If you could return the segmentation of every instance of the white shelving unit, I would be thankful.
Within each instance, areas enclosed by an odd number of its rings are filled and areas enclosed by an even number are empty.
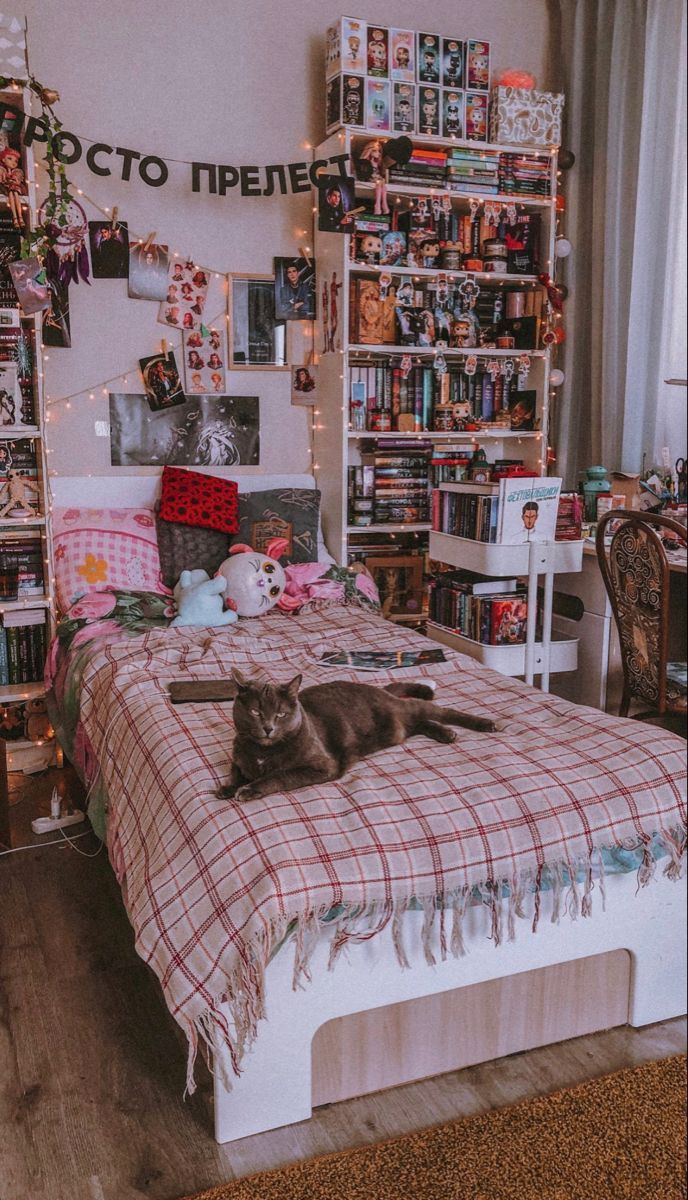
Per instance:
[[[34,421],[32,425],[16,424],[0,426],[0,444],[25,439],[33,443],[36,458],[38,491],[35,516],[8,517],[0,519],[0,544],[9,531],[38,530],[43,565],[44,591],[42,595],[19,595],[15,598],[0,599],[0,617],[6,613],[40,609],[45,611],[46,643],[54,633],[55,613],[52,590],[52,548],[49,512],[48,475],[45,441],[45,418],[43,388],[42,331],[42,312],[31,316],[21,316],[21,325],[30,335],[32,359]],[[55,740],[40,744],[22,739],[9,742],[0,739],[0,810],[7,784],[6,770],[39,770],[57,760],[57,744]],[[42,678],[34,681],[0,685],[0,706],[36,698],[46,694]],[[22,164],[28,184],[28,193],[23,210],[27,215],[27,227],[34,227],[37,217],[35,164],[32,149],[22,146]],[[10,90],[0,93],[0,99],[31,115],[31,94],[27,91]],[[2,835],[2,815],[0,811],[0,839]]]
[[[484,645],[433,621],[428,621],[428,636],[483,663],[505,675],[525,677],[526,682],[532,684],[536,675],[541,676],[541,690],[549,691],[550,674],[577,670],[577,639],[553,639],[552,634],[553,584],[556,573],[575,573],[582,569],[584,541],[515,545],[485,543],[434,531],[430,535],[430,557],[453,567],[465,569],[498,579],[514,576],[528,578],[528,617],[525,643],[501,646]],[[538,597],[538,582],[543,579],[544,597],[541,641],[536,641],[536,621]]]
[[[339,313],[333,353],[326,348],[322,332],[318,340],[320,402],[314,421],[315,474],[323,496],[323,526],[329,547],[340,563],[347,564],[350,539],[354,534],[409,532],[424,537],[429,525],[349,526],[347,506],[347,467],[361,464],[361,442],[403,439],[405,445],[428,439],[445,444],[489,447],[489,457],[519,457],[540,475],[546,473],[550,359],[549,348],[529,351],[478,348],[442,350],[450,364],[474,353],[480,359],[528,356],[531,364],[527,387],[538,390],[538,431],[517,433],[508,428],[492,426],[481,430],[461,432],[422,431],[409,434],[352,431],[349,419],[349,369],[363,359],[384,363],[409,353],[415,362],[431,361],[437,351],[432,347],[397,345],[362,345],[349,342],[349,290],[351,278],[377,278],[383,268],[393,276],[427,280],[444,273],[450,282],[467,277],[490,283],[490,287],[523,288],[541,287],[536,276],[407,267],[384,268],[351,261],[351,235],[315,231],[315,249],[318,271],[318,329],[323,330],[323,306],[327,305],[330,319],[333,300]],[[474,199],[514,204],[518,210],[536,211],[541,217],[540,243],[545,269],[550,270],[554,255],[556,185],[556,157],[552,150],[550,182],[551,198],[505,195],[479,196]],[[453,209],[461,215],[470,212],[471,194],[444,189],[389,184],[387,191],[390,208],[404,209],[411,197],[450,194]],[[346,128],[334,133],[313,153],[316,160],[345,153],[355,157],[356,148],[378,135]],[[470,150],[543,154],[543,147],[501,146],[411,135],[414,146],[443,147],[467,146]],[[371,183],[356,182],[356,198],[362,203],[371,200],[375,190]]]

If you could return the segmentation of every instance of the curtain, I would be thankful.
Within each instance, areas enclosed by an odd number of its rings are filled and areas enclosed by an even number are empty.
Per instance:
[[[681,145],[679,113],[681,76],[685,87],[685,0],[549,0],[552,89],[566,92],[564,146],[576,153],[576,166],[559,179],[568,205],[561,224],[574,249],[569,258],[558,262],[557,280],[568,285],[570,296],[563,309],[566,335],[562,365],[567,380],[555,393],[553,431],[557,473],[573,488],[587,465],[602,463],[608,469],[641,470],[643,452],[652,457],[659,425],[661,380],[668,375],[665,354],[673,286],[669,286],[669,266],[676,266],[673,247],[680,200],[676,154]]]

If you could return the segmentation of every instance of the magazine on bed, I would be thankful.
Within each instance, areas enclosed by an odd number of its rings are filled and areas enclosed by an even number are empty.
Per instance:
[[[321,656],[320,662],[327,666],[346,667],[370,671],[411,667],[430,663],[446,661],[446,657],[441,648],[417,651],[334,651]]]

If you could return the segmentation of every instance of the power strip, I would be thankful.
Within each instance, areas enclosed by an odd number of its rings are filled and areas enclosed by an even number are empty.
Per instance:
[[[85,814],[81,812],[75,812],[64,816],[52,817],[40,817],[35,819],[31,822],[31,826],[34,833],[38,834],[42,834],[54,831],[67,826],[84,822],[86,818]]]

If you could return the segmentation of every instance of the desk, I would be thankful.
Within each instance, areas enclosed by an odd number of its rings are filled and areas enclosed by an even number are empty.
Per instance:
[[[594,541],[590,538],[584,547],[582,571],[576,575],[557,575],[555,599],[564,596],[577,598],[584,606],[579,620],[558,616],[553,617],[553,630],[562,637],[578,637],[578,670],[568,675],[553,675],[550,691],[566,699],[613,713],[618,713],[623,685],[623,672],[616,625],[597,560]],[[668,555],[671,575],[669,657],[670,661],[687,661],[686,613],[687,565],[686,551],[670,551]]]

